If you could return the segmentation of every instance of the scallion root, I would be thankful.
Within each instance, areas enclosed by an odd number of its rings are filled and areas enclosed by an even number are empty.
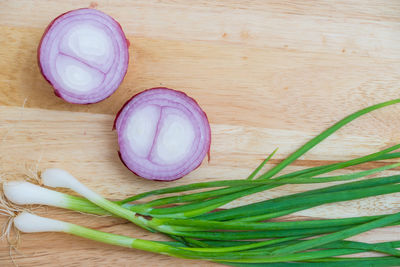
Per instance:
[[[23,208],[14,204],[7,200],[3,192],[0,192],[0,215],[8,217],[4,223],[1,231],[0,240],[5,238],[7,242],[10,247],[16,247],[19,241],[19,233],[18,231],[14,231],[13,224],[14,220],[17,215],[17,214],[23,210]]]

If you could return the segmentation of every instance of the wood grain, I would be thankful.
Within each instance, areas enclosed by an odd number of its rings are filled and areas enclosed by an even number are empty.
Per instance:
[[[56,167],[66,168],[104,196],[115,199],[151,189],[164,187],[165,183],[153,183],[136,177],[127,171],[116,156],[117,147],[116,136],[111,130],[114,115],[130,96],[145,89],[157,86],[164,86],[182,90],[197,99],[208,115],[212,126],[212,140],[211,160],[183,179],[170,183],[174,185],[221,179],[239,179],[245,177],[272,150],[279,146],[275,164],[313,136],[347,114],[371,104],[398,97],[400,85],[400,1],[260,1],[183,1],[86,1],[20,1],[2,0],[0,4],[0,163],[2,178],[9,179],[19,178],[30,169]],[[126,78],[116,93],[101,103],[81,106],[68,104],[53,95],[51,88],[41,76],[37,66],[36,49],[44,29],[53,18],[67,10],[93,5],[111,15],[120,22],[130,41],[130,64]],[[189,261],[104,245],[61,234],[23,234],[17,252],[11,251],[16,264],[23,266],[108,266],[114,264],[125,266],[213,266],[203,262]],[[397,143],[400,138],[400,106],[392,106],[365,116],[346,127],[296,162],[288,171],[351,158],[373,152]],[[324,206],[299,213],[289,218],[344,217],[399,211],[400,193],[385,196]],[[142,231],[119,219],[90,217],[57,209],[42,209],[40,213],[110,232],[127,234],[143,238],[162,238]],[[296,185],[283,187],[236,201],[231,206],[305,190],[311,187]],[[389,227],[358,236],[356,240],[373,241],[395,240],[400,238],[400,227]],[[0,266],[13,266],[7,243],[3,241],[0,245]],[[399,171],[388,171],[388,175]]]

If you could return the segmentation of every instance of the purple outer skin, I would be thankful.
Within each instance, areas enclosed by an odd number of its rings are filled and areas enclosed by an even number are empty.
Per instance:
[[[116,130],[116,122],[122,111],[129,102],[137,96],[147,91],[155,89],[164,89],[173,91],[178,92],[184,95],[192,100],[200,107],[200,106],[197,101],[189,96],[185,93],[181,91],[176,90],[164,87],[156,87],[148,89],[147,89],[134,95],[128,100],[127,100],[121,108],[117,113],[113,123],[113,127],[112,130]],[[143,178],[149,180],[165,182],[169,182],[177,180],[181,178],[186,175],[178,177],[174,179],[167,180],[153,179],[143,177],[138,174],[133,170],[127,166],[127,165],[123,159],[119,150],[117,152],[119,157],[121,161],[124,165],[127,168],[135,175]],[[210,141],[208,145],[207,155],[208,157],[208,161],[210,161],[210,149],[212,140],[211,137],[211,131],[209,131],[209,139]],[[201,112],[202,111],[204,116],[208,123],[209,123],[209,121],[206,113],[200,108]],[[195,170],[200,166],[202,162],[199,163],[199,164],[190,171],[191,172]]]
[[[56,21],[63,16],[71,12],[84,9],[92,9],[90,8],[78,8],[80,9],[71,10],[63,13],[58,16],[52,20],[46,28],[40,40],[37,50],[37,60],[40,72],[44,78],[53,88],[55,96],[56,96],[70,103],[75,104],[79,104],[81,103],[76,103],[70,102],[63,98],[62,96],[52,83],[46,76],[43,71],[40,61],[40,51],[42,44],[44,38],[51,27],[55,22]],[[124,35],[127,45],[127,48],[131,47],[130,46],[130,42],[126,37],[124,32],[120,24],[120,23],[110,16],[110,17],[119,27],[121,31]],[[97,103],[102,101],[110,97],[115,91],[114,92],[104,98],[99,100],[99,101],[81,104],[81,105],[85,105]],[[128,67],[126,69],[120,84],[122,83],[126,75]],[[129,50],[128,53],[128,58],[127,65],[129,65]]]

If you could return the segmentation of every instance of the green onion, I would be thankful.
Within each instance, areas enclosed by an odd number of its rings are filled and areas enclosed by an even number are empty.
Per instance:
[[[182,258],[201,259],[205,259],[217,261],[258,262],[275,262],[281,260],[282,256],[267,256],[262,252],[256,252],[246,251],[242,252],[238,251],[233,253],[222,251],[192,251],[185,247],[177,247],[159,242],[133,238],[94,230],[74,224],[42,217],[27,212],[23,212],[14,219],[15,225],[21,232],[63,232],[93,240],[109,244],[164,254]],[[340,255],[350,254],[362,251],[358,249],[332,249],[323,251],[300,253],[285,257],[290,260],[295,259],[314,259]]]

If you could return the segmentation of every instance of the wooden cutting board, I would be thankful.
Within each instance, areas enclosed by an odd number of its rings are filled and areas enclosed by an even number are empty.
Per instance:
[[[279,146],[279,150],[269,168],[318,133],[347,114],[372,104],[400,97],[400,2],[380,0],[370,1],[355,0],[337,1],[184,1],[88,1],[2,0],[0,4],[0,169],[2,179],[13,179],[50,167],[65,168],[78,177],[91,188],[109,198],[117,199],[155,188],[220,179],[240,179],[246,177],[266,155]],[[182,90],[197,100],[209,116],[212,127],[211,160],[183,179],[168,184],[143,180],[130,173],[118,160],[116,134],[111,131],[114,115],[126,100],[143,89],[161,86]],[[54,96],[51,88],[39,73],[36,58],[36,50],[44,28],[56,16],[68,10],[90,6],[107,13],[120,22],[130,42],[130,65],[124,81],[116,93],[102,103],[81,106],[69,104]],[[58,233],[21,234],[16,250],[4,241],[0,243],[0,266],[112,266],[215,266],[202,262],[178,259],[101,244]],[[346,127],[293,164],[287,171],[348,159],[376,151],[400,142],[400,105],[386,108],[365,116]],[[287,218],[330,218],[399,212],[400,193],[385,196],[322,206]],[[142,231],[120,219],[91,216],[50,208],[38,208],[37,213],[105,231],[156,240],[162,237]],[[355,240],[372,241],[399,240],[400,227],[388,227],[357,236]],[[243,199],[230,205],[236,205],[305,190],[313,186],[295,186],[283,187]],[[6,222],[6,217],[0,217],[0,222]],[[394,175],[398,170],[385,172]]]

